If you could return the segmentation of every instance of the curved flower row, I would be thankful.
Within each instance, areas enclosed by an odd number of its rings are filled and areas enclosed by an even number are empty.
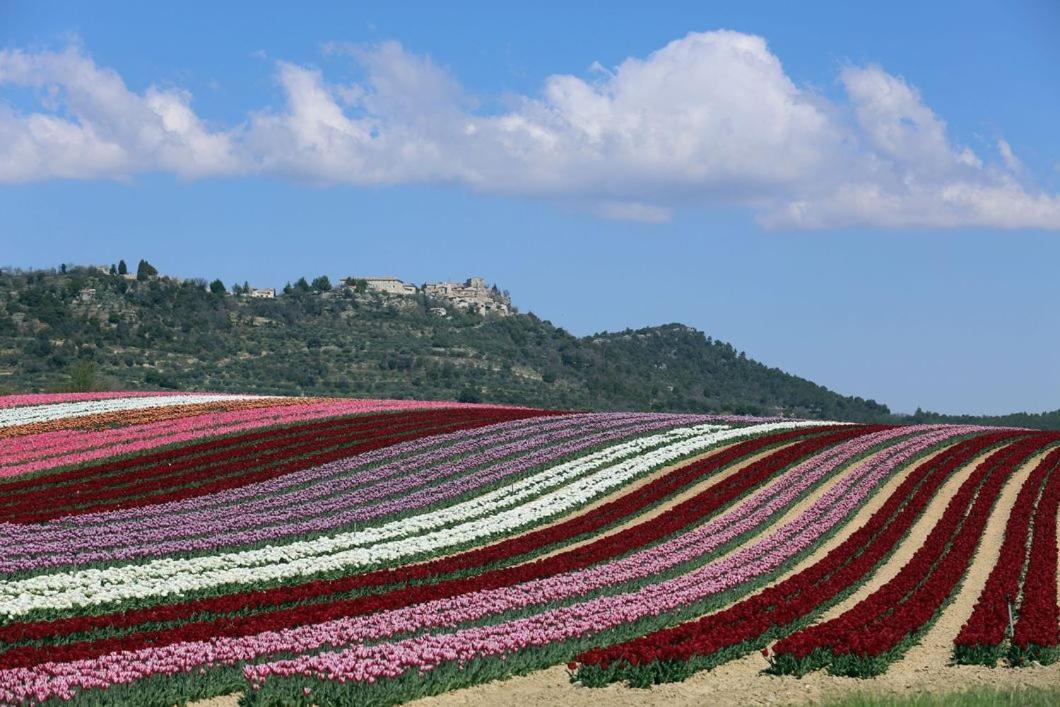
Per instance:
[[[165,559],[107,569],[55,573],[0,583],[0,616],[17,616],[39,609],[67,609],[133,598],[177,595],[209,587],[284,579],[349,568],[366,567],[465,544],[478,539],[503,534],[586,503],[601,494],[656,467],[704,449],[719,442],[748,434],[748,429],[720,430],[715,426],[703,425],[636,439],[551,468],[503,488],[450,507],[402,519],[373,528],[255,550],[184,559]],[[750,433],[762,433],[811,423],[771,423],[750,428]],[[562,487],[521,505],[523,501],[554,487]]]
[[[994,665],[1002,655],[1007,629],[1011,626],[1016,599],[1019,595],[1028,557],[1028,544],[1035,507],[1047,481],[1060,465],[1060,448],[1043,458],[1024,482],[1006,523],[1003,542],[998,558],[976,603],[971,614],[954,641],[954,657],[957,663]]]
[[[36,405],[103,400],[115,398],[129,398],[155,396],[189,394],[160,391],[100,391],[96,392],[46,393],[0,395],[0,408],[5,408]]]
[[[1058,604],[1057,577],[1058,551],[1056,522],[1060,500],[1060,473],[1054,469],[1037,507],[1034,522],[1034,534],[1018,617],[1012,638],[1009,659],[1012,664],[1021,665],[1033,661],[1043,664],[1051,664],[1060,660],[1060,608]]]
[[[950,473],[999,439],[986,435],[968,440],[917,465],[869,520],[819,561],[766,590],[699,620],[639,637],[628,642],[591,650],[577,657],[577,679],[593,687],[624,679],[637,685],[683,679],[696,670],[706,668],[737,657],[763,645],[775,632],[787,629],[824,609],[862,578],[894,548]],[[891,454],[916,454],[953,437],[976,432],[980,429],[967,427],[944,430],[906,443],[906,449],[896,445]]]
[[[0,569],[9,571],[103,560],[127,559],[231,546],[329,530],[391,514],[408,512],[470,491],[582,449],[671,426],[672,420],[601,418],[583,421],[560,417],[557,424],[542,424],[531,428],[491,429],[497,446],[483,446],[481,436],[382,465],[359,465],[363,471],[353,472],[355,457],[330,464],[331,468],[311,483],[236,504],[217,506],[213,497],[198,497],[206,502],[184,504],[189,510],[123,521],[111,512],[101,519],[109,531],[102,535],[97,524],[70,529],[65,518],[24,533],[19,551],[0,561]]]
[[[801,672],[827,664],[833,673],[861,676],[878,674],[903,653],[910,636],[924,629],[934,618],[961,578],[975,550],[993,506],[1004,484],[1026,458],[1055,439],[1049,435],[1034,435],[998,450],[979,465],[950,500],[944,513],[922,545],[897,575],[868,597],[839,617],[792,635],[777,643],[775,664],[783,671]]]
[[[222,401],[233,401],[248,400],[272,397],[266,396],[219,394],[180,394],[172,395],[129,397],[117,397],[14,407],[0,407],[0,428],[29,424],[57,419],[82,417],[117,411],[127,411],[169,406]]]

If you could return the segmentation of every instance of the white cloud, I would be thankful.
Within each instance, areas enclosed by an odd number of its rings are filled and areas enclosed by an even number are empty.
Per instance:
[[[1022,174],[1024,170],[1023,164],[1015,154],[1010,144],[1005,139],[997,139],[997,145],[998,151],[1007,169],[1014,174]]]
[[[230,134],[210,131],[190,108],[190,97],[186,92],[152,87],[140,94],[130,91],[115,71],[99,67],[76,47],[60,52],[27,53],[17,50],[0,50],[0,84],[28,87],[43,92],[41,112],[20,113],[10,106],[0,106],[0,180],[13,182],[58,177],[78,178],[123,177],[139,172],[161,170],[187,177],[232,173],[236,167]]]
[[[796,197],[760,212],[760,220],[768,225],[814,228],[853,225],[892,227],[984,227],[1060,229],[1060,197],[1022,186],[1019,179],[1023,169],[1006,141],[998,141],[1001,165],[986,165],[971,149],[950,143],[945,124],[924,102],[916,90],[900,78],[888,74],[878,67],[846,68],[840,75],[854,118],[854,137],[858,143],[850,150],[851,163],[832,180],[826,193]]]
[[[30,87],[39,93],[39,110],[25,113],[0,102],[0,182],[56,178],[120,178],[158,169],[187,177],[264,173],[317,182],[359,185],[429,183],[462,185],[473,190],[577,203],[603,217],[662,223],[684,205],[741,205],[753,210],[764,225],[809,228],[861,225],[901,228],[969,226],[1060,228],[1060,198],[1035,188],[1007,141],[998,140],[998,154],[988,161],[951,139],[946,125],[908,82],[875,66],[843,68],[838,77],[845,98],[833,102],[792,81],[762,38],[730,31],[692,33],[643,58],[630,58],[609,69],[594,63],[584,76],[552,75],[536,96],[506,96],[501,110],[483,110],[447,70],[391,41],[371,46],[325,45],[328,55],[347,57],[363,76],[356,84],[331,82],[318,68],[280,61],[275,63],[276,78],[285,98],[281,106],[251,112],[243,125],[211,130],[192,110],[189,93],[152,87],[140,93],[130,91],[115,71],[99,67],[77,47],[58,52],[0,51],[0,85]]]

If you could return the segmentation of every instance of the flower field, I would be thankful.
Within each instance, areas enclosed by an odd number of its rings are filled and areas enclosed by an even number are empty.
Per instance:
[[[1060,656],[1057,597],[1057,514],[1060,503],[1060,433],[945,425],[898,426],[658,413],[579,413],[475,404],[183,393],[98,393],[0,396],[0,704],[172,704],[237,692],[245,705],[390,704],[562,664],[580,690],[617,683],[638,687],[673,682],[758,653],[762,669],[776,675],[877,676],[899,663],[953,605],[974,564],[984,563],[984,537],[1000,538],[986,578],[943,661],[1006,668],[1055,663]]]

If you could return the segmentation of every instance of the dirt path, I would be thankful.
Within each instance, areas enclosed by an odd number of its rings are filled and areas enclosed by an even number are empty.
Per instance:
[[[1043,452],[1030,458],[1006,483],[988,521],[985,532],[970,566],[953,602],[945,609],[937,621],[918,643],[890,669],[898,674],[924,670],[934,665],[947,663],[951,657],[954,640],[964,623],[968,620],[989,576],[999,557],[1006,524],[1020,490],[1033,469],[1047,453]]]
[[[657,686],[643,690],[614,685],[603,688],[587,688],[571,685],[565,669],[561,667],[413,701],[408,704],[418,707],[439,707],[511,705],[522,707],[541,707],[560,705],[573,707],[696,706],[739,707],[743,705],[789,705],[811,703],[855,692],[902,695],[934,694],[967,689],[975,686],[1008,687],[1056,687],[1060,682],[1060,666],[1024,668],[1017,670],[987,668],[976,666],[941,666],[902,678],[886,675],[868,680],[836,677],[823,673],[815,673],[800,679],[788,676],[773,676],[760,673],[765,666],[764,658],[756,654],[720,666],[713,671],[698,673],[684,682]]]

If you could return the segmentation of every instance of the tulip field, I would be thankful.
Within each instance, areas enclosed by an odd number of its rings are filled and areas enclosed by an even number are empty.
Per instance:
[[[1009,428],[939,425],[900,426],[691,414],[571,412],[477,404],[190,393],[89,393],[0,396],[0,704],[178,704],[227,694],[247,705],[383,705],[562,665],[579,691],[616,684],[636,688],[685,680],[734,660],[756,657],[769,675],[878,677],[899,664],[954,604],[974,564],[989,570],[941,663],[986,666],[999,673],[1055,663],[1060,656],[1057,584],[1057,516],[1060,499],[1060,433]],[[1000,548],[984,559],[984,538]]]

